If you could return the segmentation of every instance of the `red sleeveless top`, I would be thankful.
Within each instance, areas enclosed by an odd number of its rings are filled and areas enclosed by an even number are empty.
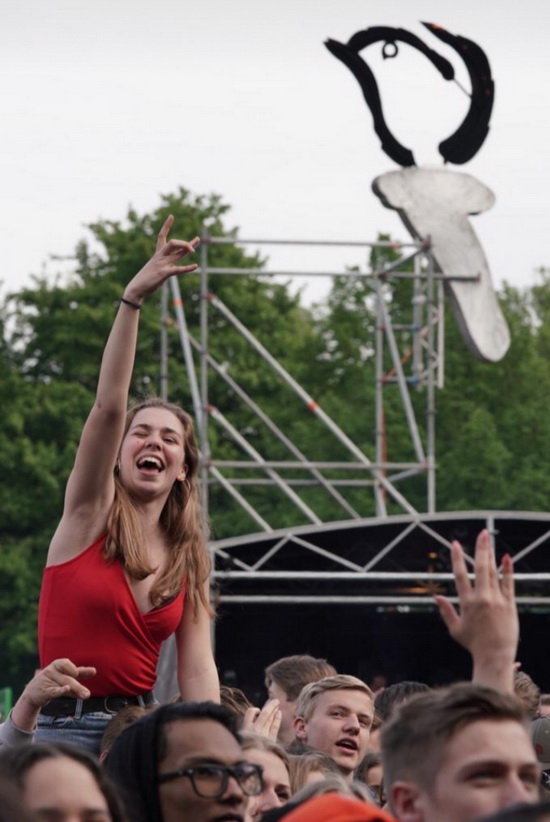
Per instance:
[[[66,657],[77,665],[94,665],[98,674],[84,683],[93,696],[136,695],[152,690],[156,681],[156,669],[161,645],[176,629],[183,615],[184,590],[166,604],[144,614],[140,612],[120,561],[106,562],[102,553],[106,537],[102,536],[78,556],[63,563],[45,567],[39,604],[38,631],[40,663],[42,668],[57,658]]]

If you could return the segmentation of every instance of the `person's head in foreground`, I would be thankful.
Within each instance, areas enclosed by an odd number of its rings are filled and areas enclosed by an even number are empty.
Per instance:
[[[289,759],[287,754],[281,746],[266,737],[247,732],[242,734],[242,747],[248,761],[257,765],[262,769],[262,775],[263,787],[261,793],[251,798],[247,810],[247,818],[253,822],[259,822],[266,812],[274,808],[282,807],[290,799],[291,793],[289,770]]]
[[[210,702],[196,703],[188,702],[164,705],[131,725],[115,741],[106,760],[106,769],[121,789],[126,800],[131,822],[217,822],[244,822],[248,797],[260,794],[263,787],[261,768],[249,762],[241,747],[235,726],[235,717],[223,706]]]
[[[265,684],[270,698],[279,700],[279,705],[281,712],[281,723],[278,735],[278,741],[282,744],[290,744],[294,738],[294,722],[296,703],[302,689],[307,684],[336,674],[336,670],[325,659],[317,658],[307,655],[294,655],[286,657],[280,658],[265,669]]]
[[[370,730],[373,719],[373,694],[365,683],[356,677],[345,675],[335,675],[310,684],[304,687],[297,702],[294,726],[296,738],[311,748],[326,753],[335,761],[344,777],[351,781],[354,771],[365,754],[368,746]]]
[[[92,819],[96,822],[124,822],[125,818],[119,797],[109,778],[104,774],[94,757],[81,749],[64,744],[45,744],[37,743],[3,751],[0,757],[0,776],[8,779],[19,788],[24,808],[36,819],[51,820],[67,820],[85,822]]]
[[[123,731],[127,727],[151,711],[156,709],[156,705],[143,707],[139,705],[128,705],[119,711],[110,719],[101,739],[100,747],[99,762],[103,763],[107,757],[114,742]]]
[[[516,697],[471,684],[460,684],[419,695],[399,707],[382,729],[382,757],[387,800],[392,811],[401,822],[467,822],[515,804],[537,802],[539,793],[539,767],[530,738],[527,718],[523,707]]]
[[[430,690],[426,684],[415,681],[410,681],[406,680],[390,685],[376,695],[374,702],[376,716],[382,723],[388,720],[395,709],[401,704],[419,693],[426,692]]]
[[[320,795],[296,805],[293,800],[287,807],[268,812],[263,822],[277,822],[283,818],[286,822],[395,822],[390,814],[382,810],[375,805],[335,792]]]
[[[367,786],[358,781],[346,781],[341,774],[333,774],[323,780],[311,783],[305,786],[294,795],[292,797],[292,802],[298,805],[314,797],[333,793],[358,799],[370,805],[376,804]]]
[[[289,756],[289,765],[291,792],[293,796],[298,791],[307,786],[324,780],[335,775],[340,776],[340,771],[333,759],[323,752],[313,750],[296,756]]]

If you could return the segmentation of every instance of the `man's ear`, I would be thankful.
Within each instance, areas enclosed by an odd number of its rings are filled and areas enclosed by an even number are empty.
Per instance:
[[[305,720],[301,717],[295,717],[293,721],[293,725],[295,736],[298,739],[305,742],[307,741],[307,735],[306,724]]]
[[[392,784],[387,793],[389,804],[392,812],[396,818],[402,822],[423,822],[424,818],[422,798],[422,792],[415,783],[399,781]]]

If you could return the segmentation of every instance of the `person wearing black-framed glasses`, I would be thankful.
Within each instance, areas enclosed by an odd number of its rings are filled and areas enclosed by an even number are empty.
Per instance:
[[[164,784],[179,778],[188,777],[196,795],[202,798],[217,799],[223,796],[227,791],[230,778],[234,778],[246,796],[254,796],[260,794],[262,787],[262,768],[258,765],[247,762],[241,762],[232,767],[220,765],[215,762],[206,761],[192,768],[185,768],[166,773],[160,773],[157,780],[159,784]]]
[[[242,750],[233,715],[225,707],[209,702],[199,703],[179,703],[163,706],[129,726],[114,743],[105,763],[108,772],[125,794],[129,822],[210,822],[244,822],[249,797],[259,794],[263,787],[261,766],[246,761],[246,755]]]

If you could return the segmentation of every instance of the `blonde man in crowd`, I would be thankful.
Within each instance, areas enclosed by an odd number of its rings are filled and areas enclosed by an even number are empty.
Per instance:
[[[371,690],[361,679],[347,675],[335,675],[310,684],[303,689],[297,702],[294,728],[296,739],[308,747],[325,753],[335,761],[341,773],[347,781],[352,781],[354,771],[367,751],[374,712],[374,698]]]

